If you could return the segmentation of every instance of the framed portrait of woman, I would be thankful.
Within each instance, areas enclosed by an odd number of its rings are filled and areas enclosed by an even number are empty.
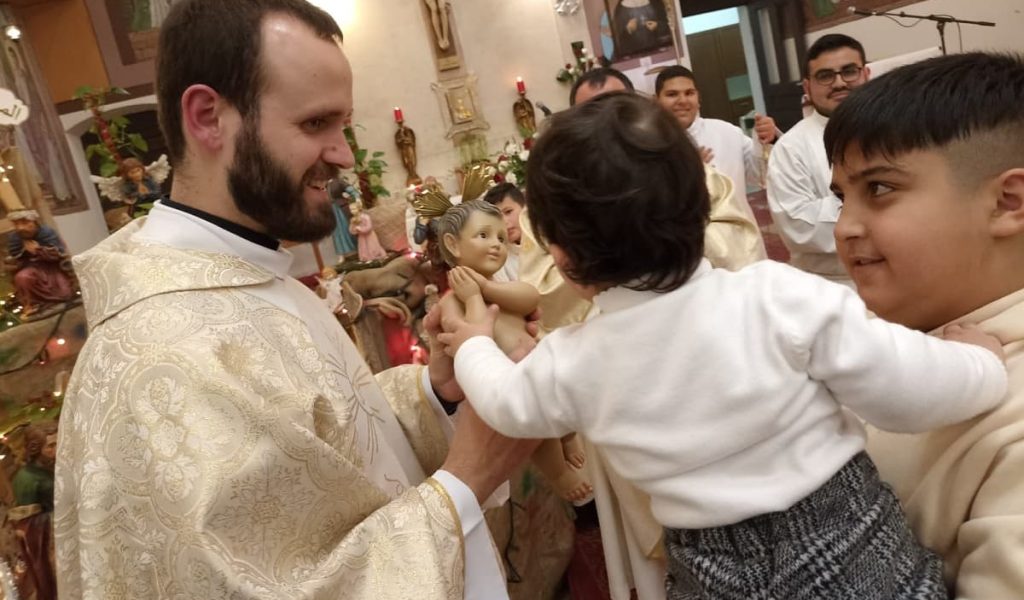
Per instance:
[[[640,66],[643,58],[655,63],[681,58],[676,5],[675,0],[585,0],[584,6],[594,54],[609,59],[617,69],[625,71]]]

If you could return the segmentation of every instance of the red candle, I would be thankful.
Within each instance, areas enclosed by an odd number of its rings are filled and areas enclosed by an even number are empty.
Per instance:
[[[397,123],[400,123],[404,121],[403,114],[401,108],[396,106],[394,109],[394,118]]]
[[[525,84],[522,77],[516,77],[516,84],[517,90],[519,94],[525,94],[526,90]]]

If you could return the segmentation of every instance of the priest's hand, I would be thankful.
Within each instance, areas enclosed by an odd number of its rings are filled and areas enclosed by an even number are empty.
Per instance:
[[[448,455],[441,469],[447,471],[464,483],[474,492],[479,503],[483,504],[500,485],[509,478],[510,474],[527,460],[542,440],[513,439],[503,436],[487,425],[478,415],[469,403],[463,403],[458,410],[455,425],[455,431],[449,447]]]

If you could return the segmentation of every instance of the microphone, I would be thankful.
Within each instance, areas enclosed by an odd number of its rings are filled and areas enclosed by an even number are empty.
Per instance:
[[[545,117],[551,117],[552,113],[551,109],[547,107],[544,103],[540,101],[535,101],[535,105],[541,110]]]
[[[849,6],[847,10],[848,14],[854,14],[864,16],[878,16],[879,13],[875,11],[871,11],[861,10],[853,6]]]

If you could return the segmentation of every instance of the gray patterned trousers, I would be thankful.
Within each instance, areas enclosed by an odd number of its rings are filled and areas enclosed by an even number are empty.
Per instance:
[[[665,542],[669,561],[666,585],[669,600],[947,600],[940,558],[917,542],[891,489],[880,481],[873,462],[862,452],[853,458],[821,488],[786,511],[762,515],[732,525],[696,530],[665,529]]]

